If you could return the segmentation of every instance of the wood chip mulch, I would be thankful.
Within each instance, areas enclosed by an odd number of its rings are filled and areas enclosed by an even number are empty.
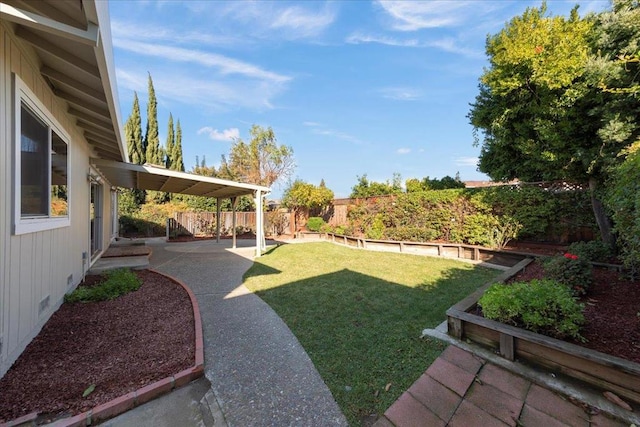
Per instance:
[[[193,309],[188,295],[180,285],[162,275],[146,270],[135,272],[144,282],[139,290],[110,301],[94,303],[65,303],[49,320],[38,335],[0,381],[0,423],[34,412],[41,414],[39,420],[44,421],[81,413],[113,399],[193,366],[195,361],[195,339]],[[96,389],[84,399],[81,395],[93,384]]]
[[[635,362],[640,364],[640,282],[628,280],[621,272],[600,268],[594,268],[593,272],[594,282],[589,289],[588,294],[579,301],[585,305],[584,313],[586,322],[580,334],[588,341],[584,343],[578,342],[573,343],[588,348]],[[544,277],[544,271],[541,264],[536,262],[529,265],[524,272],[518,274],[513,280],[524,281]]]

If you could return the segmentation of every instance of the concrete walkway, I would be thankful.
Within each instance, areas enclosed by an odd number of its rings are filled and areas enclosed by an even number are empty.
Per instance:
[[[245,426],[346,426],[347,422],[327,387],[299,342],[286,325],[268,305],[242,285],[242,276],[253,263],[254,247],[252,241],[238,241],[239,248],[230,250],[231,242],[225,239],[218,243],[213,240],[184,243],[167,243],[160,239],[148,239],[147,244],[152,248],[151,267],[181,280],[192,289],[198,301],[202,318],[205,352],[205,375],[210,384],[208,388],[198,381],[181,394],[176,392],[134,409],[106,423],[110,426],[208,426],[212,425]],[[203,413],[200,417],[194,409],[199,406]]]

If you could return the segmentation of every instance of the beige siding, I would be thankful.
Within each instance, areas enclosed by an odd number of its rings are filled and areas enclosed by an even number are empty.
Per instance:
[[[2,376],[61,303],[65,293],[78,284],[89,265],[82,260],[83,252],[89,251],[89,185],[87,180],[90,152],[84,138],[66,112],[65,104],[54,96],[38,71],[39,64],[31,48],[20,42],[13,33],[11,24],[0,22],[0,218],[0,337],[0,376]],[[13,189],[12,167],[14,138],[12,134],[13,122],[13,96],[12,73],[16,73],[43,104],[69,135],[69,178],[68,183],[70,226],[20,235],[12,235]],[[109,244],[110,203],[109,192],[110,187],[108,182],[105,186],[104,215],[104,248]]]

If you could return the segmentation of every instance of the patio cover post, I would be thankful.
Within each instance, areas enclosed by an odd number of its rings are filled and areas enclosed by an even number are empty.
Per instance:
[[[220,235],[221,217],[220,219],[221,213],[221,200],[220,198],[216,198],[216,242],[220,244]]]
[[[260,257],[262,252],[262,196],[260,190],[256,190],[255,196],[256,216],[256,257]]]
[[[232,248],[236,249],[236,207],[237,197],[232,197],[231,199],[232,213]]]

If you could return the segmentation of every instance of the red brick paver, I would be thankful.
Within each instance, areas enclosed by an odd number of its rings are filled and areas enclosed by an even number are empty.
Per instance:
[[[455,392],[459,395],[463,397],[476,376],[463,369],[439,357],[432,364],[427,370],[426,374]]]
[[[448,425],[452,427],[471,427],[475,426],[490,427],[506,427],[508,425],[478,407],[469,401],[463,401],[451,420]]]
[[[482,384],[476,381],[467,394],[466,399],[472,403],[486,411],[510,426],[515,426],[523,406],[524,402],[488,384]]]
[[[549,390],[533,384],[530,389],[525,401],[528,405],[557,419],[566,425],[574,427],[589,426],[588,414],[581,408],[573,404],[561,396]]]
[[[426,406],[443,420],[448,421],[458,407],[462,400],[461,397],[426,374],[424,374],[409,388],[408,392],[417,400]]]
[[[510,395],[519,399],[524,400],[528,392],[531,385],[530,381],[523,378],[501,368],[491,363],[487,363],[483,367],[478,376],[478,379],[485,384],[489,384]]]
[[[401,427],[446,426],[445,422],[423,405],[406,391],[387,411],[385,415],[395,426]]]
[[[579,406],[559,395],[530,381],[454,346],[449,346],[432,364],[422,376],[396,401],[374,425],[374,427],[423,427],[438,426],[491,427],[495,426],[594,427],[621,427],[629,425],[600,414],[590,415]]]

